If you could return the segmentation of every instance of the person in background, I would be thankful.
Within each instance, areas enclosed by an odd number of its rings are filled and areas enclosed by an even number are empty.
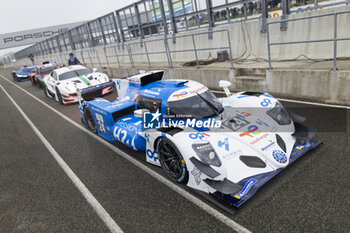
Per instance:
[[[34,56],[31,54],[29,54],[28,58],[30,59],[33,65],[34,65]]]
[[[82,63],[75,57],[73,53],[71,53],[69,54],[68,65],[81,65]]]

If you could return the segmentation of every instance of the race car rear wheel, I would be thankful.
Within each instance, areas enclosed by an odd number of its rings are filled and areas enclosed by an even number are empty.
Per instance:
[[[176,146],[172,141],[167,138],[162,138],[160,142],[158,147],[159,157],[159,161],[164,172],[169,178],[171,180],[178,183],[187,183],[188,179],[188,173],[187,169],[186,164],[180,152]]]
[[[87,126],[90,131],[96,134],[97,134],[97,126],[94,118],[91,111],[88,107],[85,107],[84,109],[84,113],[86,121]]]
[[[59,103],[63,105],[64,104],[63,101],[61,94],[58,88],[56,86],[56,92],[57,98]]]

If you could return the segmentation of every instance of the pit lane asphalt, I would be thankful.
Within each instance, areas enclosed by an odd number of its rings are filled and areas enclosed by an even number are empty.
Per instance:
[[[0,78],[0,82],[61,156],[117,223],[126,232],[229,232],[232,231],[219,221],[122,158],[117,154],[66,121],[46,107],[19,89]],[[324,142],[321,147],[305,155],[258,191],[254,197],[239,209],[238,213],[230,218],[254,232],[348,232],[350,228],[350,204],[349,133],[349,110],[336,110],[326,107],[313,107],[303,104],[283,103],[287,106],[296,108],[296,112],[307,117],[307,124],[322,130],[316,136]],[[1,141],[0,168],[0,232],[104,232],[108,230],[66,176],[34,133],[2,91],[0,91],[0,137]],[[30,82],[17,84],[73,120],[80,123],[80,114],[76,105],[63,106],[44,96],[42,91],[31,86]],[[143,156],[117,143],[117,147],[143,161]],[[1,70],[0,73],[11,80],[10,70]],[[144,163],[148,167],[162,175],[161,169]],[[116,92],[105,98],[112,100],[116,98]],[[189,188],[181,187],[193,193]]]

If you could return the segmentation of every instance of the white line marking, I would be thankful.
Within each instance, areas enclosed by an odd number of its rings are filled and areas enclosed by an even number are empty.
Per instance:
[[[2,75],[0,73],[0,77],[1,77],[27,94],[41,103],[45,106],[53,111],[66,120],[92,137],[99,141],[118,154],[156,179],[170,188],[191,202],[229,227],[234,230],[241,233],[249,233],[250,231],[244,227],[240,225],[234,221],[207,204],[191,194],[176,185],[164,177],[160,175],[154,171],[124,152],[98,136],[94,134],[82,126],[72,120],[52,107],[47,104],[35,96],[25,90],[21,87],[7,79]]]
[[[57,162],[71,180],[87,201],[96,212],[106,225],[112,233],[120,233],[124,232],[121,229],[111,217],[108,213],[93,195],[71,169],[51,145],[34,124],[18,105],[12,97],[8,93],[1,84],[0,87],[8,97],[21,114],[26,121],[37,135],[45,146],[49,151]]]
[[[349,106],[339,105],[326,104],[314,102],[304,101],[288,99],[280,98],[275,98],[281,101],[290,102],[298,103],[303,104],[313,105],[320,106],[328,107],[339,108],[350,109],[350,107]],[[210,90],[212,91],[210,92],[216,93],[225,94],[225,92],[221,91]]]

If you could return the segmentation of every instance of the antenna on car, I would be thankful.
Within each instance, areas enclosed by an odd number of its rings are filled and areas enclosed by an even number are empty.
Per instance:
[[[176,85],[179,86],[184,84],[190,81],[187,80],[182,82],[181,82]]]

